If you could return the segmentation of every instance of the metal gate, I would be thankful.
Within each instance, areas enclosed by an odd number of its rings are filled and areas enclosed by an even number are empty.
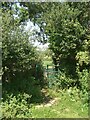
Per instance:
[[[57,79],[57,77],[58,71],[55,70],[55,66],[51,65],[46,65],[48,66],[44,66],[44,75],[47,79],[49,89],[50,88],[54,85]]]

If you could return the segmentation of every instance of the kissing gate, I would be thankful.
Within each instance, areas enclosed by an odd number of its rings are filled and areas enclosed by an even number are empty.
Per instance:
[[[48,66],[44,66],[44,77],[48,79],[48,86],[50,87],[55,83],[57,78],[56,78],[58,71],[55,70],[55,66],[51,65],[46,65]]]

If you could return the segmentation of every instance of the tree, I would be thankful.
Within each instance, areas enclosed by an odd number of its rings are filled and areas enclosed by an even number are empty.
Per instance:
[[[21,7],[21,8],[17,9],[19,10],[19,15],[18,13],[19,19],[20,21],[24,21],[28,19],[28,18],[33,22],[39,25],[41,31],[39,35],[41,34],[45,34],[47,35],[49,39],[48,41],[50,44],[49,43],[49,47],[53,52],[53,56],[52,56],[55,66],[60,65],[60,68],[65,69],[66,69],[65,72],[66,70],[68,74],[73,73],[75,73],[77,65],[77,61],[79,64],[78,57],[76,57],[80,51],[88,51],[84,49],[83,50],[84,43],[85,45],[85,40],[87,40],[89,44],[88,37],[88,20],[89,19],[88,12],[88,3],[76,3],[70,2],[72,3],[28,3],[20,3]],[[88,65],[81,64],[83,69],[83,65],[85,66],[84,68]],[[43,42],[46,42],[45,38],[44,40],[43,38]],[[89,66],[89,63],[88,64]]]
[[[53,58],[55,65],[59,64],[61,69],[62,68],[69,74],[75,74],[76,69],[78,60],[77,62],[76,55],[77,57],[78,52],[82,51],[82,48],[85,52],[85,49],[83,49],[84,44],[86,39],[88,39],[87,36],[87,32],[88,26],[87,28],[88,16],[88,11],[87,6],[88,8],[88,3],[61,3],[63,4],[52,3],[50,10],[46,11],[47,12],[42,15],[42,19],[46,24],[46,26],[43,26],[46,34],[49,36],[49,40],[48,42],[50,43],[49,48],[53,51],[54,55]],[[83,64],[82,66],[84,65],[86,68],[86,65]],[[89,66],[89,63],[88,64]]]
[[[25,75],[25,78],[32,76],[36,77],[36,72],[35,74],[36,68],[36,63],[39,67],[39,71],[40,75],[39,75],[38,79],[42,79],[43,75],[42,67],[40,58],[39,58],[35,48],[31,45],[29,41],[29,37],[27,33],[23,30],[24,26],[22,25],[18,27],[17,26],[16,24],[11,24],[14,23],[13,15],[11,15],[10,10],[5,11],[7,12],[3,11],[5,12],[2,11],[2,52],[3,50],[2,55],[3,66],[2,64],[3,70],[3,80],[5,81],[7,80],[8,82],[17,79],[18,77],[22,77],[22,79]]]

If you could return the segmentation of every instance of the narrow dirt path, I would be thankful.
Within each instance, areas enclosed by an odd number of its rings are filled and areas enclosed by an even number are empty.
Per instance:
[[[47,107],[49,107],[57,103],[59,99],[60,98],[55,98],[51,100],[47,103],[45,103],[38,105],[36,105],[36,108]]]

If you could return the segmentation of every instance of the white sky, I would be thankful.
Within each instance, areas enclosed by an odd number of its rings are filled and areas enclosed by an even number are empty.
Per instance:
[[[26,25],[25,30],[30,34],[30,38],[34,38],[33,37],[32,33],[35,31],[40,31],[40,27],[39,29],[38,25],[36,25],[34,26],[32,22],[29,20],[27,23],[27,27]],[[36,40],[34,41],[36,42],[32,42],[34,46],[41,50],[44,50],[48,48],[49,43],[45,44],[44,45]]]
[[[25,25],[25,30],[30,34],[30,38],[34,39],[33,38],[34,36],[31,34],[35,31],[40,31],[40,29],[38,25],[36,23],[35,27],[34,25],[29,19],[26,26]],[[49,43],[43,45],[42,43],[38,42],[36,38],[35,38],[35,42],[32,42],[34,46],[41,50],[44,50],[48,48]],[[19,3],[17,3],[17,6],[20,7]],[[16,0],[16,1],[17,1],[18,0]],[[16,17],[17,17],[17,16],[16,15]]]

